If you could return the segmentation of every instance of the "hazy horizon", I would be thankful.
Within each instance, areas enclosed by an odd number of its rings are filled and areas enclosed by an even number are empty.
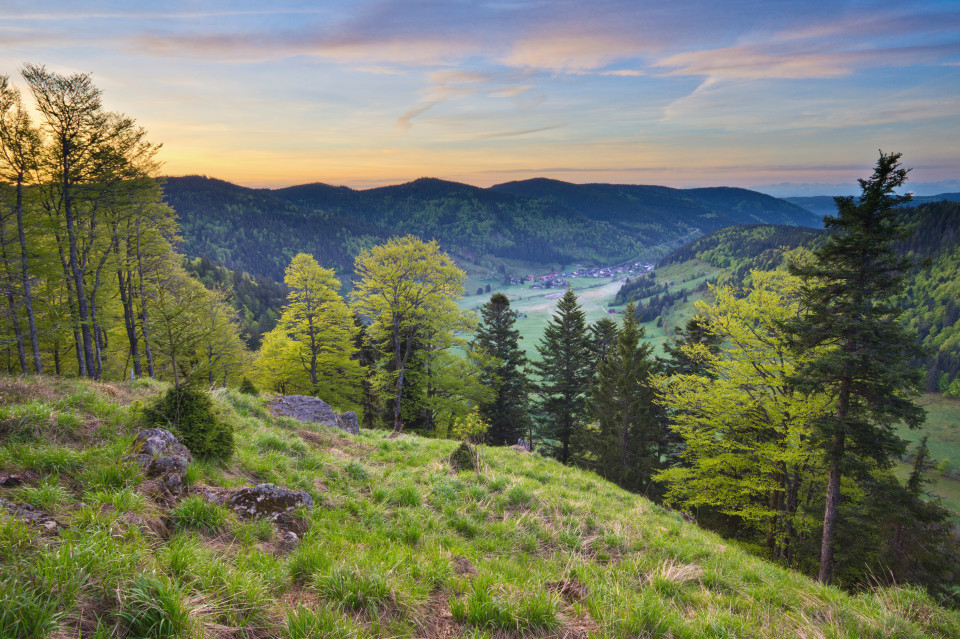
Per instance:
[[[663,185],[675,187],[804,184],[855,185],[875,164],[879,149],[902,152],[914,183],[932,183],[960,178],[960,9],[955,2],[845,2],[711,3],[695,0],[670,4],[626,1],[417,2],[406,0],[312,3],[207,2],[183,5],[147,1],[134,7],[112,0],[85,3],[82,10],[67,2],[30,3],[17,0],[0,9],[0,70],[22,86],[17,70],[28,61],[62,73],[91,72],[108,108],[133,116],[161,144],[165,174],[210,174],[241,185],[278,187],[317,181],[366,188],[429,176],[483,186],[540,176],[568,181]]]

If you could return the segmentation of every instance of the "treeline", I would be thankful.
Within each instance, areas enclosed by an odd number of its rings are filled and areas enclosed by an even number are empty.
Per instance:
[[[960,376],[960,325],[958,321],[957,304],[960,294],[960,202],[942,201],[915,206],[897,207],[897,220],[906,228],[906,236],[895,243],[896,252],[915,261],[899,303],[904,312],[903,320],[926,350],[914,362],[926,371],[925,390],[945,392]],[[697,258],[725,270],[718,278],[719,283],[741,286],[748,283],[754,270],[770,270],[782,265],[786,251],[799,246],[815,248],[828,238],[828,232],[798,227],[742,226],[723,229],[689,244],[663,258],[661,266]],[[960,382],[954,389],[960,394]]]
[[[632,300],[640,300],[647,297],[667,291],[666,285],[658,284],[651,272],[650,276],[640,276],[633,278],[628,278],[618,291],[615,297],[614,304],[625,304]]]

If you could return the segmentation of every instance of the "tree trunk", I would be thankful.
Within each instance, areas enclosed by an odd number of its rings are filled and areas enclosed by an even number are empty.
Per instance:
[[[151,378],[156,378],[155,369],[150,342],[148,324],[148,316],[144,291],[143,263],[140,242],[140,222],[138,219],[136,229],[136,252],[138,273],[139,289],[141,328],[144,340],[144,349],[148,367],[148,373]]]
[[[6,226],[6,220],[0,220],[0,258],[3,264],[3,281],[16,342],[21,374],[27,374],[27,364],[23,336],[19,322],[19,311],[17,307],[12,284],[13,276],[10,272],[10,265],[12,261],[7,254],[7,243],[5,230]]]
[[[821,551],[820,567],[818,579],[821,583],[830,584],[834,575],[834,544],[840,499],[841,472],[838,460],[833,460],[830,464]],[[834,441],[836,446],[838,437]]]
[[[21,283],[25,308],[28,321],[28,328],[30,335],[34,367],[37,376],[42,374],[42,364],[40,354],[38,336],[32,303],[32,295],[31,291],[23,217],[23,173],[19,172],[16,188],[16,212],[20,249],[21,273]]]
[[[124,322],[130,349],[130,355],[134,371],[134,375],[138,378],[142,376],[142,367],[139,354],[139,342],[136,327],[136,318],[133,306],[131,279],[129,271],[125,279],[122,269],[118,268],[117,273],[118,283],[124,318]]]

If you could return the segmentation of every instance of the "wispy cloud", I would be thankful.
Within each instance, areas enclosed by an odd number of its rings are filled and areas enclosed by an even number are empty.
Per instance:
[[[411,120],[421,115],[428,110],[440,103],[438,101],[434,101],[419,107],[411,108],[397,119],[398,130],[402,133],[409,131],[412,126]]]
[[[490,133],[474,136],[473,139],[480,140],[515,137],[552,130],[564,127],[568,123],[558,123],[558,124],[515,130]]]

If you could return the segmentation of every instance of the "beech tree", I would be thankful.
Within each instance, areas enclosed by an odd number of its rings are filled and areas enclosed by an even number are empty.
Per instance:
[[[8,76],[0,74],[0,181],[13,185],[13,196],[10,205],[5,201],[0,204],[0,246],[4,267],[9,277],[7,281],[7,294],[12,326],[15,334],[22,373],[27,373],[24,338],[19,325],[21,304],[15,303],[14,286],[19,285],[16,296],[20,298],[23,313],[26,317],[34,371],[38,374],[42,374],[42,363],[39,345],[39,339],[33,304],[32,279],[24,220],[25,190],[36,170],[41,142],[39,133],[34,127],[22,103],[20,92],[10,85]],[[8,218],[11,214],[15,221],[16,235],[16,250],[11,250],[14,244],[7,239]],[[18,253],[18,264],[13,265],[13,253]]]
[[[129,213],[128,204],[143,192],[152,192],[158,202],[160,194],[151,178],[157,168],[154,157],[158,148],[146,140],[146,133],[131,118],[104,110],[100,90],[95,87],[89,74],[59,75],[42,66],[27,64],[21,72],[33,96],[39,116],[40,146],[35,181],[42,197],[40,205],[47,219],[46,233],[55,240],[72,317],[79,374],[97,379],[102,373],[106,331],[98,305],[112,297],[103,290],[118,226],[112,221]]]
[[[465,274],[448,255],[442,252],[435,241],[427,242],[413,236],[405,236],[361,252],[355,260],[356,285],[351,295],[354,310],[370,322],[367,331],[368,338],[390,356],[392,367],[388,372],[393,382],[393,429],[398,432],[403,430],[402,410],[407,368],[418,344],[424,343],[425,336],[440,332],[453,331],[463,313],[454,301],[463,294]]]
[[[829,396],[797,392],[790,380],[804,357],[816,356],[815,350],[801,355],[792,352],[783,322],[800,314],[799,280],[783,271],[752,271],[753,284],[745,296],[729,287],[716,288],[714,304],[697,303],[698,312],[720,345],[701,340],[683,345],[687,362],[697,362],[696,370],[660,377],[661,403],[671,416],[670,428],[684,443],[680,453],[681,464],[660,472],[657,477],[667,485],[666,500],[687,509],[706,507],[735,518],[766,541],[769,554],[791,562],[795,538],[815,525],[817,519],[801,509],[811,482],[822,473],[821,458],[812,443],[811,420],[831,406]]]
[[[297,370],[299,375],[285,372],[268,381],[270,386],[289,385],[338,405],[356,403],[353,397],[359,389],[361,373],[358,362],[353,357],[355,351],[353,341],[357,332],[352,313],[336,290],[341,286],[333,270],[321,267],[311,255],[300,253],[295,256],[286,270],[284,281],[289,289],[287,300],[277,325],[269,334],[270,347],[262,349],[259,361],[261,366],[270,371]]]
[[[910,263],[895,252],[894,242],[905,237],[905,230],[897,220],[895,207],[910,199],[894,193],[907,180],[907,170],[901,167],[899,153],[881,154],[871,178],[859,180],[861,197],[836,197],[837,215],[823,218],[830,235],[825,243],[814,251],[814,261],[790,264],[790,272],[804,281],[799,294],[805,313],[785,323],[797,352],[813,352],[817,355],[804,360],[791,380],[806,392],[826,395],[834,401],[812,421],[818,433],[817,444],[826,458],[829,467],[820,562],[819,581],[831,583],[834,572],[834,543],[839,519],[842,477],[857,471],[869,462],[889,467],[891,456],[903,453],[904,443],[894,430],[901,422],[914,429],[924,421],[924,410],[914,402],[921,382],[919,369],[909,362],[919,355],[916,339],[897,322],[900,311],[896,301]]]
[[[536,384],[538,417],[542,420],[538,428],[538,433],[549,453],[563,463],[569,463],[574,460],[575,449],[582,441],[586,410],[586,400],[593,374],[592,358],[589,345],[584,313],[571,289],[567,291],[558,303],[556,312],[547,325],[536,348],[542,360],[533,362],[533,367],[539,378]]]

